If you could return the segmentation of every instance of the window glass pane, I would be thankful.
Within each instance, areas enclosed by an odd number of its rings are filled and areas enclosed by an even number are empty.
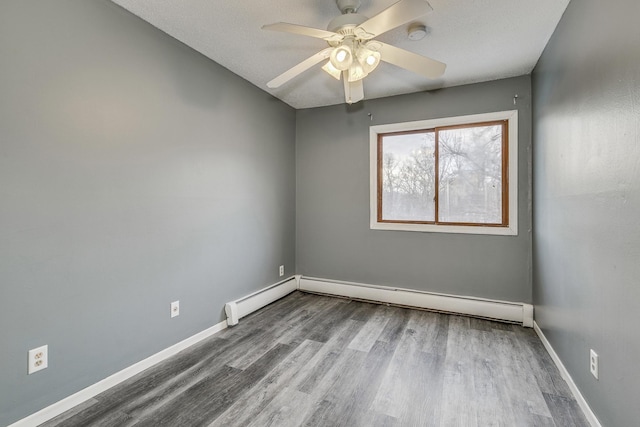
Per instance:
[[[433,131],[399,135],[386,135],[382,138],[381,157],[382,191],[382,220],[433,222],[435,218],[435,205],[434,201],[435,193],[435,135]]]
[[[439,130],[439,168],[440,174],[438,200],[438,216],[440,222],[502,224],[502,125],[491,125]]]

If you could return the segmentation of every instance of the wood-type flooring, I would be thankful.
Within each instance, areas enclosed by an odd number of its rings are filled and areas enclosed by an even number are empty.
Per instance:
[[[517,325],[295,292],[241,320],[239,324],[215,335],[47,422],[43,426],[206,426],[210,427],[251,426],[363,426],[479,426],[585,426],[589,425],[566,384],[534,331]]]

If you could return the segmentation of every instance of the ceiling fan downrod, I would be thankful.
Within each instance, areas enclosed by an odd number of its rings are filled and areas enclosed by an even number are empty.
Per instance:
[[[333,32],[344,35],[353,35],[353,29],[365,22],[369,19],[365,16],[357,13],[357,11],[360,6],[360,0],[336,0],[336,4],[342,13],[330,21],[327,27],[327,30]]]

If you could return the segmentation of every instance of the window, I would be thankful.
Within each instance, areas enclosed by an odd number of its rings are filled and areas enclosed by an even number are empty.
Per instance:
[[[510,235],[517,235],[517,110],[497,113],[376,126],[371,127],[371,229]]]

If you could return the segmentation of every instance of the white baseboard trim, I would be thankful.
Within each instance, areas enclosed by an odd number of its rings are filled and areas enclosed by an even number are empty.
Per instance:
[[[209,328],[171,346],[104,379],[73,394],[47,407],[12,424],[7,427],[33,427],[45,422],[86,401],[162,361],[199,342],[223,330],[227,327],[227,321],[222,321]]]
[[[562,377],[568,385],[576,400],[592,427],[602,427],[599,421],[582,395],[572,378],[548,340],[536,322],[534,320],[533,328],[538,336],[560,372]]]
[[[227,324],[230,326],[237,325],[240,319],[257,310],[285,296],[294,291],[298,288],[298,279],[295,275],[277,283],[252,293],[237,300],[229,302],[225,304],[225,312],[227,316]]]
[[[299,289],[303,291],[341,296],[358,299],[433,310],[450,313],[461,314],[503,321],[519,323],[526,327],[533,327],[533,305],[527,304],[485,299],[473,297],[442,294],[406,289],[330,280],[303,276],[299,281]]]

